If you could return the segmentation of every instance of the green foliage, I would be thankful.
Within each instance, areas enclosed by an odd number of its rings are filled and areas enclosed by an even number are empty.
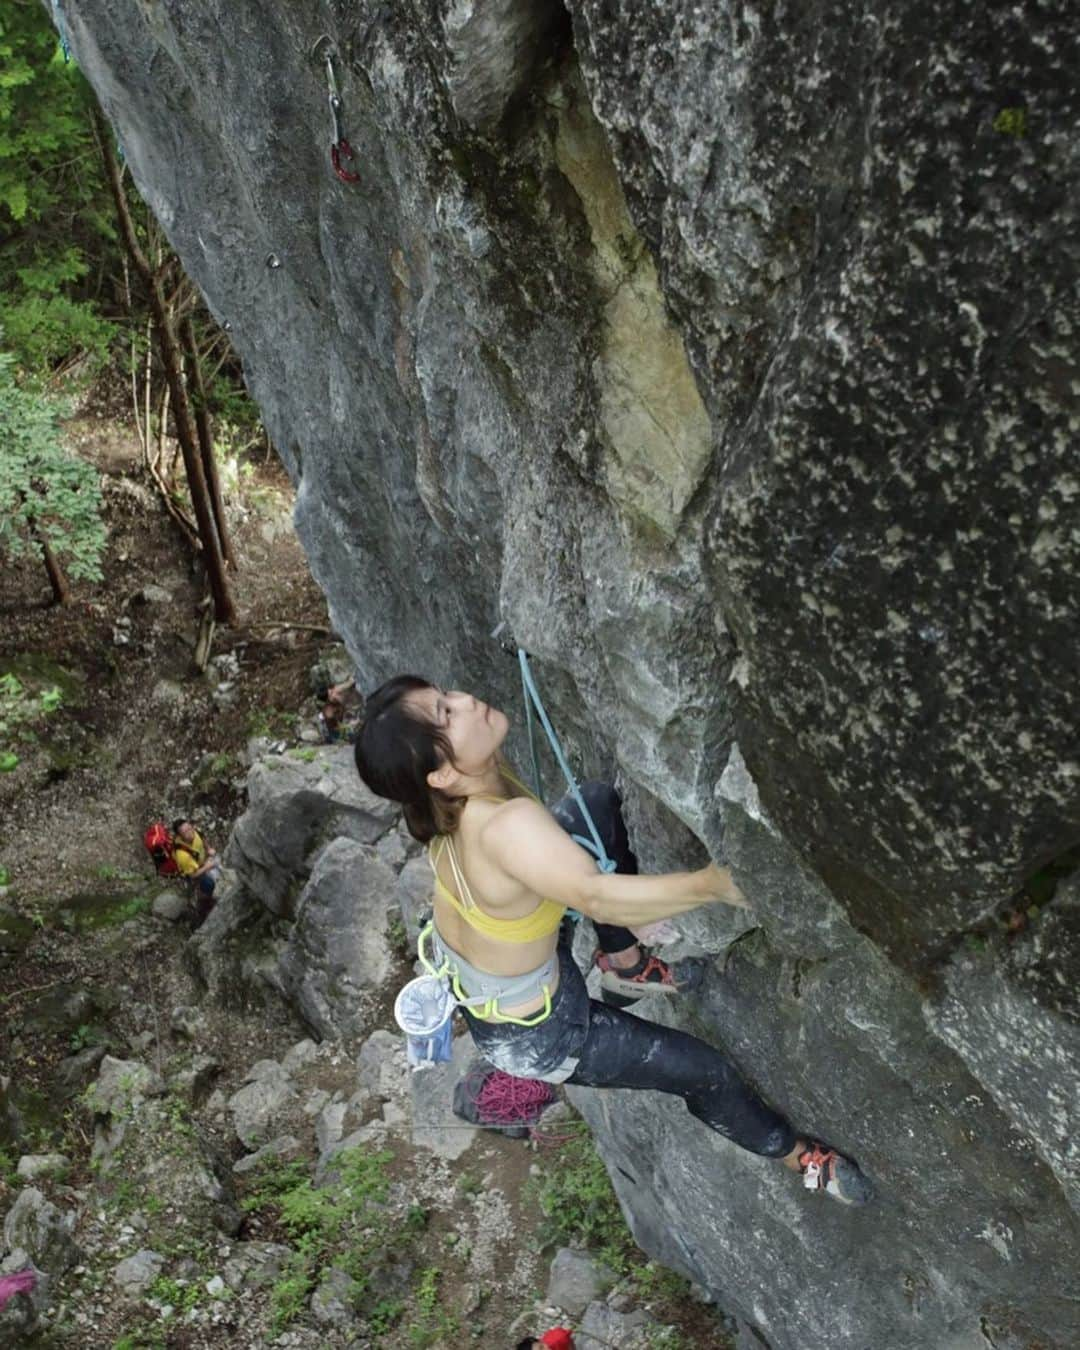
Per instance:
[[[262,737],[274,739],[289,735],[294,729],[297,720],[294,713],[271,707],[262,709],[254,709],[249,715],[247,725],[247,733],[249,737]]]
[[[571,1139],[562,1146],[552,1164],[539,1178],[530,1180],[526,1191],[540,1206],[548,1221],[547,1232],[551,1240],[562,1245],[586,1246],[597,1251],[603,1261],[617,1271],[625,1274],[638,1250],[624,1219],[611,1182],[584,1123],[580,1123]]]
[[[33,726],[57,711],[63,704],[63,694],[58,685],[49,685],[42,689],[35,689],[10,671],[0,675],[0,772],[10,772],[19,764],[19,756],[14,747],[34,739]],[[2,481],[4,456],[0,448],[0,481]],[[0,542],[2,542],[4,526],[0,520]]]
[[[993,122],[993,127],[996,132],[1016,138],[1023,138],[1027,132],[1027,112],[1023,106],[1017,107],[1006,107],[999,110]]]
[[[62,61],[56,34],[41,4],[5,5],[0,12],[0,240],[0,320],[21,367],[40,375],[74,351],[83,351],[99,363],[106,353],[112,330],[89,290],[88,280],[112,242],[111,212],[105,180],[91,132],[88,114],[93,95],[76,66]]]
[[[387,1151],[371,1152],[356,1148],[344,1150],[334,1158],[335,1179],[324,1187],[314,1187],[303,1162],[272,1165],[260,1173],[253,1190],[241,1203],[249,1211],[269,1206],[277,1210],[280,1223],[288,1233],[296,1249],[271,1291],[272,1322],[275,1332],[281,1331],[301,1312],[320,1272],[326,1267],[335,1251],[347,1250],[348,1256],[335,1262],[352,1277],[357,1299],[366,1291],[366,1270],[380,1243],[379,1209],[390,1191],[386,1167],[393,1155]]]
[[[436,1268],[428,1268],[422,1271],[419,1284],[415,1292],[416,1310],[415,1319],[408,1329],[409,1345],[415,1350],[426,1350],[445,1338],[453,1336],[458,1330],[457,1319],[443,1310],[439,1302],[439,1283],[442,1273]]]
[[[157,1277],[150,1286],[148,1291],[151,1298],[162,1304],[171,1306],[174,1311],[183,1315],[200,1306],[209,1297],[200,1282],[194,1281],[181,1281],[163,1275]]]
[[[370,1332],[377,1337],[385,1336],[400,1319],[405,1310],[405,1304],[401,1299],[386,1298],[378,1301],[367,1315],[366,1320]]]
[[[100,560],[106,540],[97,475],[92,466],[62,447],[58,424],[60,410],[55,401],[17,384],[14,372],[14,357],[9,353],[0,351],[0,551],[14,558],[30,553],[42,556],[42,543],[47,543],[73,579],[101,580]],[[59,689],[48,696],[59,703]]]
[[[12,1187],[16,1183],[17,1171],[17,1162],[6,1149],[0,1148],[0,1182]]]
[[[146,1327],[135,1331],[126,1333],[113,1343],[112,1350],[164,1350],[167,1342],[165,1332],[158,1327]]]

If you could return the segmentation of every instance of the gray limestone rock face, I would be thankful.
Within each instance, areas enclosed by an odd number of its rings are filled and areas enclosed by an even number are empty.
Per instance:
[[[1027,1338],[1067,1347],[1076,1313],[1061,1291],[1076,1289],[1071,1260],[1080,1226],[1066,1198],[1072,1178],[1066,1140],[1061,1136],[1061,1097],[1042,1097],[1053,1062],[1031,1012],[1024,1012],[1018,971],[1035,971],[1040,961],[1017,952],[1009,975],[987,964],[970,971],[965,958],[949,968],[945,1001],[893,966],[866,936],[846,925],[833,895],[817,880],[762,810],[755,784],[736,754],[723,775],[727,836],[735,876],[752,879],[752,926],[729,944],[718,921],[712,975],[687,1009],[654,999],[642,1015],[685,1027],[715,1045],[800,1132],[824,1139],[858,1161],[877,1189],[876,1201],[865,1209],[847,1209],[807,1191],[777,1162],[751,1156],[695,1120],[676,1097],[570,1088],[568,1094],[602,1141],[602,1151],[636,1237],[643,1247],[702,1286],[722,1308],[744,1318],[771,1345],[908,1349],[916,1344],[974,1346],[983,1326],[994,1339],[1019,1350]],[[1028,987],[1028,998],[1067,988],[1052,973],[1072,971],[1073,954],[1058,937]],[[1015,1034],[1032,1034],[1030,1062],[1005,1059],[996,1010]],[[805,1251],[813,1249],[818,1297],[805,1299]],[[971,1050],[1002,1057],[994,1073]],[[1069,1058],[1069,1035],[1058,1035],[1064,1064]],[[1010,1064],[1015,1077],[1007,1091],[1002,1080]]]
[[[228,1101],[228,1107],[232,1115],[235,1133],[242,1143],[251,1148],[268,1140],[277,1117],[296,1097],[296,1090],[291,1080],[280,1066],[271,1061],[272,1070],[261,1074],[236,1092]]]
[[[389,976],[391,965],[386,936],[387,910],[394,897],[395,876],[371,848],[346,838],[334,839],[320,855],[298,901],[294,920],[279,965],[280,986],[312,1029],[321,1037],[354,1036],[371,1030],[370,994]]]
[[[389,829],[398,816],[395,807],[369,793],[356,774],[350,746],[325,746],[292,754],[268,755],[255,763],[247,779],[248,809],[233,828],[225,858],[226,865],[238,872],[242,885],[255,894],[266,907],[282,917],[291,917],[296,878],[310,867],[320,847],[337,836],[371,844]]]
[[[581,67],[638,225],[651,245],[717,432],[703,583],[736,641],[729,686],[741,746],[781,827],[828,868],[859,921],[899,943],[981,914],[1045,858],[1075,843],[1080,742],[1072,690],[1079,644],[1072,603],[1080,555],[1074,445],[1077,295],[1074,287],[1077,149],[1065,130],[1078,116],[1061,5],[1023,16],[1009,5],[915,4],[899,15],[811,5],[775,22],[765,6],[572,2]],[[873,882],[904,897],[886,908]],[[915,78],[920,97],[900,93]]]
[[[569,1248],[560,1248],[556,1253],[550,1269],[546,1299],[548,1305],[560,1309],[573,1318],[579,1318],[590,1303],[601,1298],[617,1281],[613,1272],[587,1253]]]
[[[105,1058],[98,1078],[85,1096],[94,1118],[93,1158],[97,1186],[107,1199],[119,1182],[155,1197],[170,1240],[205,1232],[215,1227],[226,1233],[236,1233],[242,1220],[227,1163],[193,1125],[179,1097],[164,1097],[164,1083],[143,1064]]]
[[[348,909],[347,880],[332,867],[325,871],[327,893],[321,897],[306,889],[318,859],[332,842],[371,845],[390,832],[398,817],[397,807],[368,793],[355,771],[350,746],[327,746],[281,755],[253,742],[254,761],[248,779],[248,808],[234,827],[226,852],[230,871],[218,889],[216,906],[188,944],[187,957],[195,972],[215,996],[225,1001],[252,996],[289,997],[305,980],[296,967],[297,944],[314,949],[333,937],[326,925],[342,922]],[[324,1036],[335,1017],[330,1008],[335,996],[320,985],[327,975],[314,977],[300,1012],[313,1030]],[[394,877],[384,868],[373,879],[389,895]],[[297,923],[300,899],[309,895],[304,922]]]
[[[1036,914],[1030,924],[1014,936],[974,937],[949,961],[942,1000],[927,1008],[928,1023],[953,1048],[999,1108],[1034,1145],[1035,1149],[1054,1172],[1075,1210],[1080,1211],[1080,878],[1060,887],[1049,910]]]
[[[324,1272],[316,1289],[312,1295],[310,1305],[312,1314],[319,1323],[329,1327],[346,1327],[356,1318],[355,1282],[345,1270],[331,1267]]]
[[[235,1244],[225,1264],[223,1276],[227,1285],[236,1292],[246,1288],[258,1288],[272,1283],[277,1279],[293,1252],[291,1248],[283,1244],[257,1241],[247,1241]]]
[[[957,937],[985,927],[1023,881],[1077,844],[1080,813],[1077,586],[1077,117],[1075,20],[1063,0],[1032,6],[920,0],[906,7],[568,0],[572,29],[554,4],[354,4],[327,14],[253,0],[168,4],[83,0],[66,14],[74,52],[115,125],[134,179],[241,354],[249,384],[297,488],[295,522],[365,691],[403,668],[480,692],[521,722],[516,668],[499,643],[525,646],[576,771],[619,780],[643,869],[731,859],[751,911],[690,916],[683,935],[721,960],[699,997],[664,1014],[721,1043],[792,1118],[857,1152],[882,1195],[872,1217],[825,1207],[690,1121],[677,1101],[580,1093],[631,1217],[649,1251],[685,1271],[777,1350],[1062,1345],[1075,1339],[1067,1253],[1076,1242],[1066,1089],[1075,1079],[1074,1021],[1047,991],[1070,974],[1068,923],[1048,910],[1012,944],[967,951]],[[373,845],[394,814],[363,796],[344,746],[258,765],[216,908],[191,943],[192,956],[215,993],[278,988],[298,900],[331,839]],[[359,183],[341,183],[328,164],[325,69],[310,48],[328,26]],[[804,1298],[807,1249],[825,1271],[859,1275]],[[719,787],[736,736],[745,762]],[[527,762],[520,728],[509,751]]]
[[[397,896],[403,921],[410,944],[415,944],[420,931],[420,918],[431,909],[433,892],[433,874],[426,855],[408,860],[402,868],[397,879]]]

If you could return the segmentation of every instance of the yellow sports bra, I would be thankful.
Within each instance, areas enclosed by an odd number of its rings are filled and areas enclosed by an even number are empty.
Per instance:
[[[459,863],[451,835],[440,835],[429,845],[428,856],[435,878],[435,887],[438,894],[452,906],[469,926],[484,936],[509,943],[522,944],[541,939],[557,931],[567,907],[545,897],[530,914],[516,918],[496,918],[479,907],[472,895]],[[438,874],[438,863],[445,851],[461,898],[449,889]],[[539,800],[505,767],[502,774],[535,799]],[[481,797],[482,800],[503,801],[497,797]]]

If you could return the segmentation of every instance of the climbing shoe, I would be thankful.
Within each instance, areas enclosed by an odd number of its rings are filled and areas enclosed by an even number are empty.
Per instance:
[[[643,954],[636,965],[622,969],[615,967],[607,954],[597,951],[594,960],[601,973],[601,989],[603,1001],[611,1006],[627,1007],[646,994],[657,993],[676,995],[688,992],[701,984],[705,963],[696,957],[669,964],[650,954]]]
[[[804,1186],[811,1190],[822,1191],[842,1203],[849,1205],[862,1205],[868,1203],[873,1195],[872,1187],[855,1163],[818,1141],[811,1141],[798,1158],[799,1170]]]

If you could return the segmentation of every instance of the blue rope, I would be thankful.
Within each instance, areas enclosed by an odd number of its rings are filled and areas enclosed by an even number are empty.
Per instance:
[[[57,30],[65,64],[70,63],[71,57],[70,47],[67,36],[66,27],[60,5],[59,0],[50,0],[50,4],[55,28]]]
[[[530,750],[532,758],[536,795],[543,800],[542,783],[533,730],[532,711],[534,707],[571,794],[585,821],[591,836],[591,840],[575,834],[572,838],[596,857],[598,869],[605,874],[615,872],[616,864],[607,854],[598,831],[567,761],[556,733],[548,717],[530,669],[526,652],[520,647],[518,653],[525,699]]]

